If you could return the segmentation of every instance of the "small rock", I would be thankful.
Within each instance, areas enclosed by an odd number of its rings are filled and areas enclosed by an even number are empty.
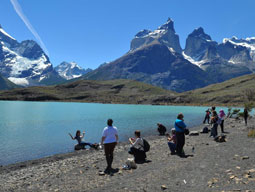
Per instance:
[[[242,160],[249,159],[249,156],[244,156],[243,155]]]
[[[166,185],[161,185],[161,189],[163,190],[167,189]]]
[[[100,176],[104,176],[106,174],[102,171],[100,171],[99,174]]]
[[[243,178],[249,178],[253,177],[249,174],[247,174],[243,176],[245,177]]]
[[[241,169],[241,167],[237,166],[236,165],[236,169]]]
[[[233,179],[237,176],[233,175],[229,177],[231,178],[229,179]]]

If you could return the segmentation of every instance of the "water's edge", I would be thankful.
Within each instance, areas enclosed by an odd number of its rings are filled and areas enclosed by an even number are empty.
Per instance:
[[[81,155],[88,154],[88,155],[99,151],[92,149],[85,149],[87,150],[83,150],[75,151],[75,150],[71,152],[55,154],[48,156],[36,159],[33,159],[19,162],[7,164],[8,165],[0,165],[0,173],[3,171],[16,170],[21,169],[25,167],[39,165],[37,164],[42,164],[50,162],[53,162]],[[153,134],[147,134],[144,138],[150,142],[151,142],[154,140],[160,139],[163,137],[167,137],[165,136],[161,136]],[[200,131],[202,125],[204,124],[199,124],[189,128],[190,130],[195,131]],[[130,145],[128,141],[120,141],[117,146],[125,146]]]

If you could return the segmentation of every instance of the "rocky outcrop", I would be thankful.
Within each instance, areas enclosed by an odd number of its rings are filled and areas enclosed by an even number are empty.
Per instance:
[[[7,79],[5,78],[0,75],[0,90],[6,90],[16,88],[20,87],[18,86]]]
[[[130,49],[131,51],[141,47],[149,44],[153,42],[153,41],[157,41],[165,45],[169,48],[171,48],[175,51],[179,53],[181,53],[182,50],[179,41],[179,36],[175,33],[174,24],[173,19],[172,21],[169,17],[168,21],[157,29],[153,31],[147,30],[146,29],[141,31],[136,34],[134,39],[131,42],[131,47]]]
[[[216,50],[217,42],[213,41],[212,40],[210,36],[204,32],[203,28],[199,27],[201,28],[196,29],[190,34],[189,35],[186,41],[186,46],[183,53],[191,57],[193,60],[198,61],[210,59],[215,59],[213,58],[217,57],[217,52]]]

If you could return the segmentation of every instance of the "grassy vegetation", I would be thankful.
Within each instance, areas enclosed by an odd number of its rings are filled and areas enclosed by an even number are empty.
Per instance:
[[[242,104],[242,105],[246,102],[247,102],[246,94],[247,90],[255,90],[255,74],[250,74],[252,75],[247,75],[232,79],[221,83],[210,85],[206,87],[199,89],[194,90],[180,94],[180,95],[183,99],[185,101],[192,103],[197,103],[204,104],[208,103],[213,104]]]
[[[0,91],[0,100],[16,100],[39,101],[67,101],[88,102],[111,103],[121,103],[144,104],[161,104],[190,105],[220,105],[233,106],[237,105],[246,107],[250,110],[254,106],[255,100],[255,74],[251,74],[229,80],[222,83],[215,84],[202,88],[182,93],[177,93],[137,81],[122,79],[102,81],[92,80],[84,80],[72,81],[68,83],[54,86],[36,87],[22,88],[6,91]]]
[[[248,137],[250,137],[255,138],[255,129],[251,129],[248,133]]]
[[[139,82],[130,80],[125,80],[122,79],[118,80],[101,81],[85,80],[80,80],[60,85],[43,87],[32,87],[0,92],[0,100],[15,100],[38,101],[70,101],[89,102],[112,103],[123,103],[146,104],[152,104],[156,98],[163,96],[174,97],[176,93],[153,86]]]

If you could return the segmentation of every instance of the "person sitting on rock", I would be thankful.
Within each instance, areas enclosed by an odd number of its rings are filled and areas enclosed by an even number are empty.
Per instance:
[[[93,148],[97,149],[98,145],[96,144],[87,143],[81,140],[84,138],[85,132],[83,132],[82,136],[80,130],[78,130],[76,131],[76,135],[77,136],[73,137],[70,132],[69,134],[71,138],[71,139],[76,140],[77,140],[78,144],[78,145],[75,146],[76,151],[77,150],[80,149],[85,149],[85,145],[86,147],[87,145],[91,147],[92,148]]]
[[[176,133],[175,128],[172,128],[171,131],[172,135],[170,136],[171,135],[167,135],[168,137],[168,145],[171,152],[171,156],[172,155],[176,153]]]
[[[129,154],[135,155],[134,156],[136,164],[138,162],[144,162],[146,158],[146,153],[144,151],[144,143],[142,138],[141,137],[141,132],[138,130],[137,130],[133,133],[135,134],[135,138],[129,138],[129,141],[131,145],[129,152]]]
[[[165,135],[166,129],[167,128],[163,125],[159,123],[157,123],[158,128],[157,129],[160,135]]]

